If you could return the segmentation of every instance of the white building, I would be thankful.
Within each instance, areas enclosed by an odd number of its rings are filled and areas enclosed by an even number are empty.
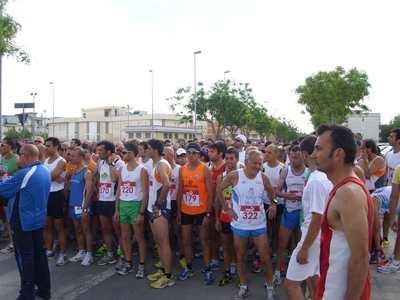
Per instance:
[[[350,116],[347,123],[344,123],[344,125],[351,129],[355,133],[362,133],[363,138],[372,139],[377,142],[381,142],[380,131],[380,113],[370,113],[366,114]]]
[[[174,114],[149,114],[145,111],[130,111],[131,107],[115,106],[108,106],[106,107],[101,107],[82,109],[82,116],[75,118],[52,118],[47,121],[49,136],[54,136],[63,141],[69,141],[73,138],[77,138],[81,140],[99,141],[104,140],[114,141],[113,142],[130,140],[134,138],[145,140],[152,138],[152,137],[163,140],[168,139],[174,142],[179,138],[189,139],[193,139],[195,134],[192,123],[179,123],[179,117]],[[198,122],[197,139],[203,139],[206,135],[206,130],[207,126],[205,122]]]

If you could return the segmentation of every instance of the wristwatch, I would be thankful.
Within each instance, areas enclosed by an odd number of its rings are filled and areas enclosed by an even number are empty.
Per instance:
[[[277,204],[278,204],[278,200],[277,199],[273,199],[273,202]]]
[[[210,212],[206,212],[205,215],[208,219],[209,218],[211,217],[211,213]]]
[[[139,212],[139,215],[144,216],[146,214],[143,212]]]
[[[120,159],[117,159],[115,160],[109,164],[112,166],[115,166],[116,162]]]
[[[88,212],[88,209],[87,208],[83,208],[82,211],[83,212]]]

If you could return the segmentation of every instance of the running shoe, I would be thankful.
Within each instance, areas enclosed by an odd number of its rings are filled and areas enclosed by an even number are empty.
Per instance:
[[[155,267],[159,269],[162,267],[161,261],[160,260],[155,264],[154,265]]]
[[[137,244],[133,244],[132,247],[132,251],[131,249],[132,255],[137,255],[139,253],[138,249],[138,245]]]
[[[141,279],[145,277],[146,273],[146,267],[147,266],[143,265],[140,264],[138,268],[137,275],[136,273],[136,278],[137,278]]]
[[[105,246],[104,245],[100,247],[99,248],[95,253],[94,256],[97,257],[101,257],[107,254],[107,251]]]
[[[185,280],[190,277],[194,276],[195,272],[194,273],[194,269],[191,269],[187,268],[176,278],[181,281]]]
[[[253,261],[253,265],[251,271],[251,272],[256,273],[258,273],[262,271],[263,269],[263,265],[262,267],[261,261],[260,259],[256,259]]]
[[[390,262],[391,262],[391,258],[389,257],[384,256],[386,255],[382,255],[379,260],[378,265],[378,267],[380,267],[384,266]]]
[[[187,265],[187,263],[185,257],[181,257],[183,258],[179,259],[179,265],[181,268],[186,269]]]
[[[54,240],[53,243],[53,252],[54,252],[60,249],[59,241],[58,240]]]
[[[222,261],[223,261],[223,249],[224,248],[220,247],[219,252],[219,260]]]
[[[69,260],[70,262],[74,262],[83,261],[86,256],[86,252],[84,251],[79,251],[75,256],[70,258]]]
[[[85,267],[90,266],[93,262],[93,255],[90,253],[86,253],[86,255],[81,264],[81,266]]]
[[[275,286],[281,284],[281,277],[277,275],[274,275],[273,278],[273,285]]]
[[[372,264],[376,264],[377,262],[376,256],[376,252],[374,251],[370,253],[370,259],[369,263]]]
[[[150,274],[147,276],[147,279],[151,281],[155,281],[162,277],[164,275],[162,271],[159,268],[156,273]]]
[[[267,288],[266,290],[265,297],[266,295],[266,300],[275,300],[275,296],[274,298],[275,294],[273,288]]]
[[[400,263],[396,265],[392,262],[385,265],[386,266],[379,267],[377,268],[378,272],[383,273],[400,273]]]
[[[161,277],[156,281],[150,284],[152,288],[160,289],[171,286],[175,285],[175,281],[172,275],[171,278],[167,278],[165,275]]]
[[[63,266],[67,264],[68,260],[67,255],[65,254],[60,254],[59,258],[56,263],[56,266]]]
[[[72,236],[68,236],[67,240],[67,244],[73,244],[77,242],[76,239],[76,237]]]
[[[14,248],[12,244],[8,244],[7,247],[6,247],[1,250],[0,251],[1,253],[5,254],[9,253],[14,252]]]
[[[212,277],[213,272],[211,271],[206,271],[205,273],[205,277],[204,284],[207,285],[212,285],[214,283],[213,276]]]
[[[102,266],[109,264],[113,264],[117,262],[117,260],[115,256],[111,256],[111,257],[107,255],[104,255],[106,256],[102,256],[104,257],[100,259],[97,263],[97,265]]]
[[[223,278],[219,281],[218,286],[222,287],[225,286],[233,281],[233,279],[231,275],[227,273],[225,273]]]
[[[55,255],[53,251],[49,252],[46,251],[46,255],[48,260],[53,260],[55,257]]]
[[[135,271],[135,265],[132,263],[125,262],[125,264],[118,272],[118,274],[123,276],[126,275]]]
[[[381,247],[384,248],[388,247],[390,243],[389,242],[387,239],[382,239],[381,242]]]
[[[272,254],[271,259],[271,264],[275,264],[276,262],[276,254]]]
[[[247,297],[250,296],[250,292],[248,288],[247,287],[245,288],[241,286],[240,286],[239,290],[237,294],[233,296],[233,300],[242,300]]]
[[[115,269],[118,271],[122,270],[123,266],[124,267],[126,263],[126,258],[118,257],[118,259]]]
[[[220,269],[220,266],[218,264],[210,263],[210,268],[212,271],[216,271]],[[205,273],[206,271],[206,267],[203,267],[201,270],[201,272]]]
[[[237,270],[237,265],[235,264],[231,264],[230,269],[230,274],[232,277],[233,278],[237,278],[238,275]]]
[[[120,248],[121,247],[118,247],[116,252],[116,256],[119,258],[122,254],[122,252]]]

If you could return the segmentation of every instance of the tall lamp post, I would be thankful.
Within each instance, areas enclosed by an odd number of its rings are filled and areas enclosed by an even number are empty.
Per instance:
[[[152,129],[152,138],[154,138],[154,116],[153,99],[153,71],[151,70],[148,71],[151,73],[151,102],[152,118],[152,123],[151,127]]]
[[[32,125],[32,135],[34,138],[35,132],[35,96],[37,96],[37,93],[30,93],[31,97],[32,95],[33,101],[33,110]]]
[[[197,103],[196,86],[196,55],[201,53],[201,51],[197,51],[195,52],[194,53],[194,128],[195,126],[194,131],[195,137],[193,138],[197,138]]]
[[[52,94],[53,110],[53,123],[52,121],[53,125],[53,138],[55,135],[55,126],[54,122],[55,116],[55,111],[54,96],[54,84],[55,86],[54,82],[49,82],[52,86]]]
[[[224,124],[224,140],[226,137],[226,107],[225,105],[225,109]],[[229,69],[228,71],[224,71],[224,86],[225,84],[225,74],[230,73]]]

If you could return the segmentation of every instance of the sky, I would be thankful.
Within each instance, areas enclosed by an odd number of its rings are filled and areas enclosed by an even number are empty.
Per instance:
[[[154,113],[170,113],[168,98],[173,96],[179,87],[194,86],[194,52],[201,51],[196,57],[196,78],[207,89],[219,80],[223,80],[227,70],[226,79],[248,83],[253,90],[255,99],[266,108],[271,115],[288,119],[304,132],[313,131],[309,115],[300,114],[303,107],[297,104],[298,96],[293,92],[308,76],[342,66],[347,70],[354,67],[367,73],[372,87],[364,103],[375,113],[381,113],[381,124],[387,124],[399,112],[391,107],[398,99],[400,36],[400,20],[397,15],[399,4],[394,0],[383,1],[357,0],[316,1],[302,0],[275,1],[262,0],[16,0],[8,5],[7,10],[23,27],[16,41],[29,52],[32,60],[29,66],[3,57],[3,114],[19,114],[21,109],[14,109],[14,103],[33,102],[31,93],[38,93],[35,98],[36,112],[46,111],[46,117],[53,117],[53,86],[48,82],[54,82],[54,113],[56,117],[81,117],[81,109],[102,106],[130,106],[134,110],[145,110],[151,113],[152,75],[148,70],[153,70]]]

